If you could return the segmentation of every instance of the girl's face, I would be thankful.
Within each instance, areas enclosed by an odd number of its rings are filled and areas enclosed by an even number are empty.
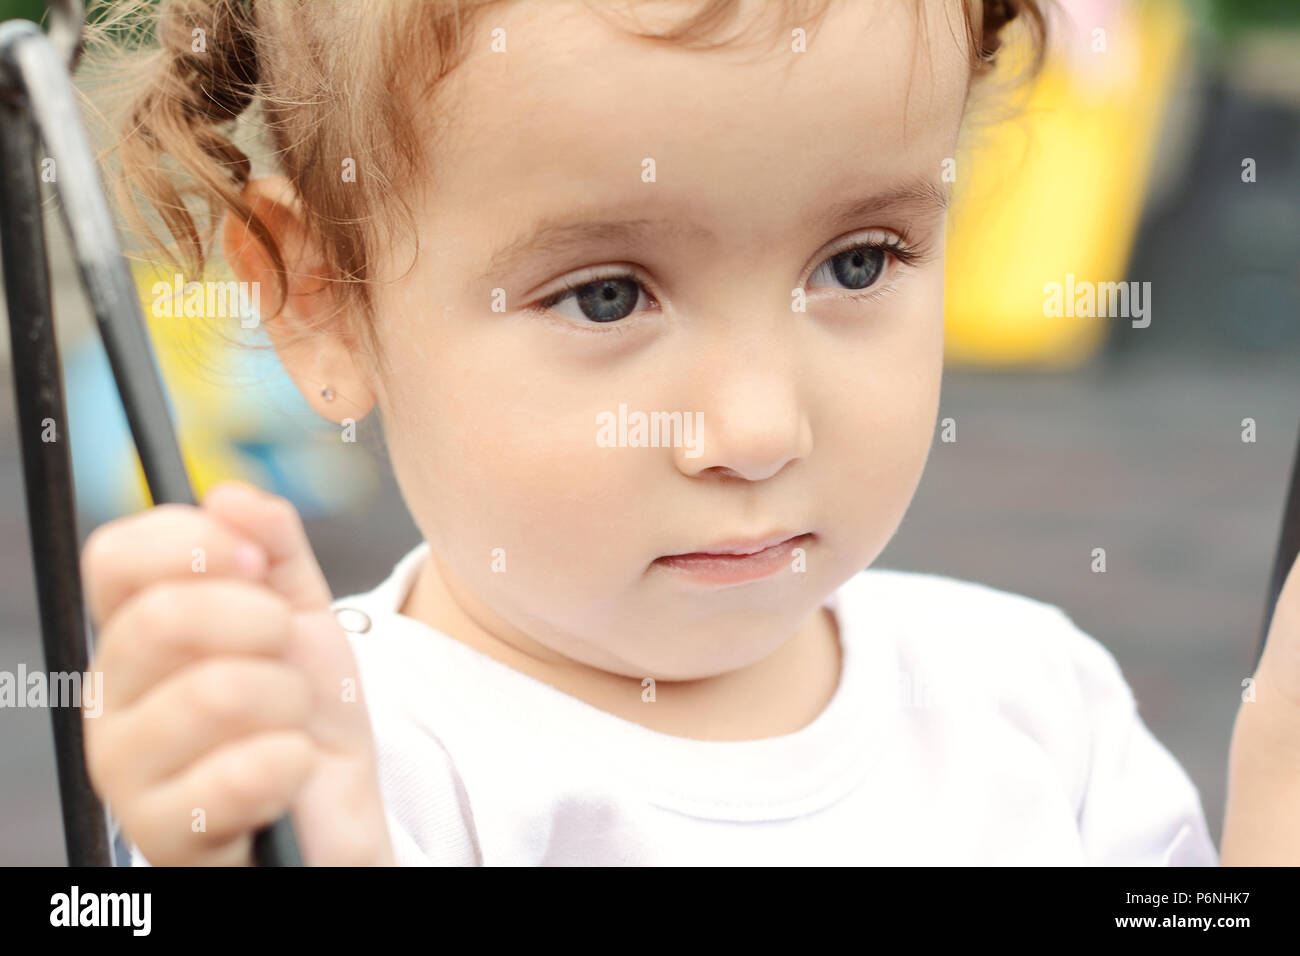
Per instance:
[[[697,50],[633,36],[580,3],[511,4],[488,14],[466,62],[449,78],[427,197],[420,207],[420,252],[414,268],[378,288],[378,333],[392,370],[375,389],[405,500],[437,559],[433,568],[464,613],[494,634],[624,675],[693,680],[756,663],[789,639],[838,585],[874,561],[898,527],[922,473],[935,425],[941,380],[944,160],[953,155],[969,72],[959,13],[941,0],[923,3],[924,31],[911,4],[874,0],[833,5],[800,53],[788,29],[776,42]],[[776,571],[756,580],[721,582],[657,561],[660,557],[799,535]],[[681,430],[635,432],[637,413],[678,413]],[[504,29],[505,52],[492,51],[493,29]],[[671,22],[693,5],[662,8]]]

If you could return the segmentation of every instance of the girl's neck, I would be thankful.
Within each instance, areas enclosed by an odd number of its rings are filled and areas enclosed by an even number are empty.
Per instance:
[[[642,678],[622,675],[569,659],[514,629],[496,623],[493,613],[456,587],[431,550],[399,612],[437,630],[514,669],[611,714],[665,734],[707,740],[752,740],[792,733],[811,723],[826,707],[839,683],[842,657],[837,623],[830,609],[820,606],[778,650],[753,665],[726,674],[692,681],[656,682],[655,707],[642,701]]]

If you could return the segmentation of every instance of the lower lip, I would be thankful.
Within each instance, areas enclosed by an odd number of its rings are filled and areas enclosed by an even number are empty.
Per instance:
[[[730,555],[699,553],[667,556],[656,559],[654,564],[683,575],[700,584],[717,585],[739,584],[763,579],[789,568],[793,550],[810,542],[813,534],[805,534],[794,537],[761,551],[746,555]]]

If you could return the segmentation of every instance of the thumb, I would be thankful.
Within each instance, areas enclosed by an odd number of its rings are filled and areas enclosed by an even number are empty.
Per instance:
[[[230,481],[219,484],[208,491],[202,502],[203,509],[223,521],[263,549],[268,561],[266,584],[298,610],[314,610],[328,607],[333,597],[315,556],[296,508],[285,498],[267,493],[247,483]]]
[[[1277,602],[1256,676],[1258,683],[1266,683],[1295,707],[1300,708],[1300,558],[1290,568]]]

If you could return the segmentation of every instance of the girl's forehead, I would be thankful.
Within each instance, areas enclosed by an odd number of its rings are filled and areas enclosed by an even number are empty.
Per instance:
[[[610,109],[653,122],[663,131],[693,119],[708,119],[721,133],[787,119],[794,110],[820,119],[838,110],[842,122],[873,122],[920,110],[913,122],[934,121],[964,102],[970,70],[956,6],[947,0],[858,0],[830,3],[814,21],[777,32],[736,37],[707,48],[647,38],[609,18],[607,10],[575,0],[512,4],[477,22],[466,60],[448,77],[452,116],[491,135],[514,129],[521,120],[559,115],[605,119],[609,136],[631,132],[609,115]]]
[[[780,227],[790,208],[806,209],[852,193],[866,195],[938,177],[941,161],[952,154],[964,107],[969,68],[959,31],[932,9],[922,29],[913,4],[887,0],[832,4],[806,39],[790,33],[779,41],[699,49],[648,40],[613,24],[581,4],[514,4],[480,24],[483,37],[504,29],[504,50],[494,53],[482,41],[451,76],[445,93],[450,120],[436,163],[439,195],[498,224],[516,220],[526,211],[534,218],[552,218],[579,207],[595,211],[621,205],[634,219],[660,217],[697,236],[742,207],[756,229]]]

